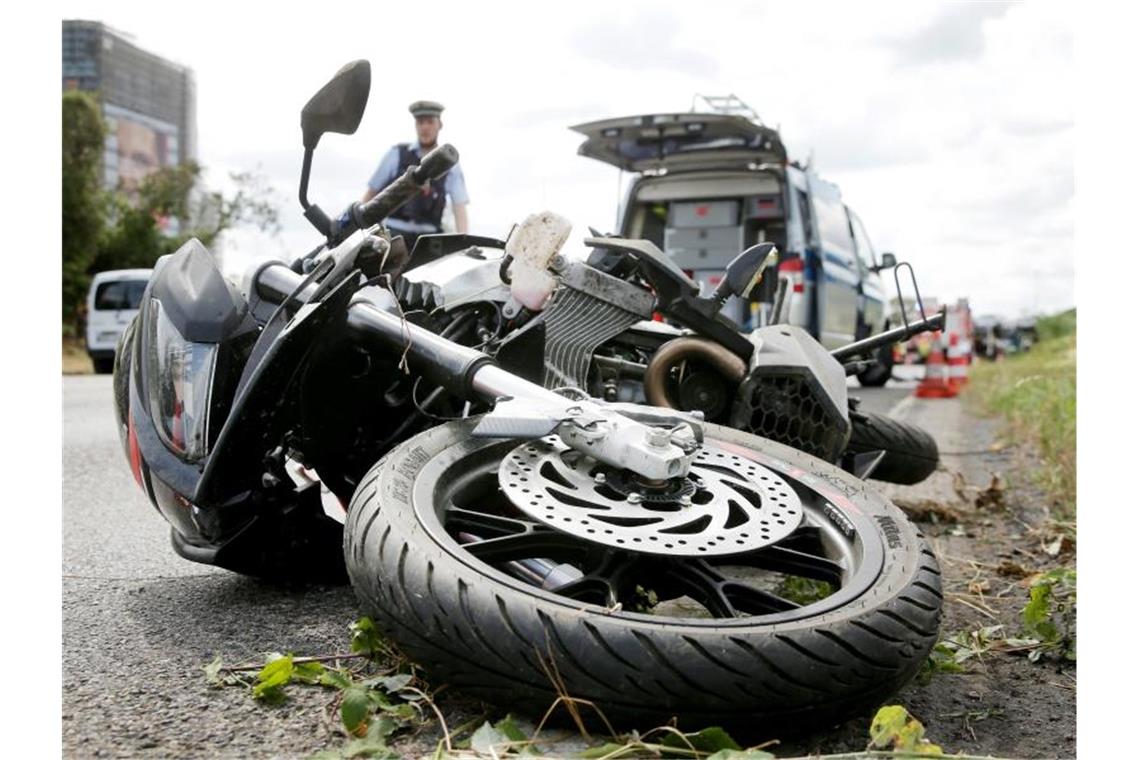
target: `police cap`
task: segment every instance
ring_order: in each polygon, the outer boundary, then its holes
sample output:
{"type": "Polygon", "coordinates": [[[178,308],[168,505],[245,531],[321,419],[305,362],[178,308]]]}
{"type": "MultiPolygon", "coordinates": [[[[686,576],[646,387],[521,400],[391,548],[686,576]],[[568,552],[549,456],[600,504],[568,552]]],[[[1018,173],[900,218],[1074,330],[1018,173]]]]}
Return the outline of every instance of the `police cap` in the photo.
{"type": "Polygon", "coordinates": [[[409,111],[416,117],[439,117],[444,108],[443,104],[433,101],[422,100],[412,103],[409,107],[409,111]]]}

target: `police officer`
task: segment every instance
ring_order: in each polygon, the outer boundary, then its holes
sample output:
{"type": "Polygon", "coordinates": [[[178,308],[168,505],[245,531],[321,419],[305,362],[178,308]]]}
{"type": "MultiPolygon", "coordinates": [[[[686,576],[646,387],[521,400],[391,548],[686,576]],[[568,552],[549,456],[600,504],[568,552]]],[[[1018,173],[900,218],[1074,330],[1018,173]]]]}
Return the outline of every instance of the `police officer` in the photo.
{"type": "MultiPolygon", "coordinates": [[[[464,234],[468,229],[466,207],[468,197],[462,170],[457,164],[443,176],[425,186],[422,193],[396,211],[384,221],[386,226],[395,233],[403,236],[410,251],[419,235],[442,232],[442,217],[445,205],[445,196],[450,197],[457,231],[464,234]]],[[[365,203],[386,186],[405,172],[409,166],[418,165],[421,158],[437,146],[437,138],[442,125],[440,115],[444,107],[440,103],[431,101],[416,101],[408,108],[415,119],[417,142],[397,144],[387,151],[368,183],[368,188],[362,199],[365,203]]]]}

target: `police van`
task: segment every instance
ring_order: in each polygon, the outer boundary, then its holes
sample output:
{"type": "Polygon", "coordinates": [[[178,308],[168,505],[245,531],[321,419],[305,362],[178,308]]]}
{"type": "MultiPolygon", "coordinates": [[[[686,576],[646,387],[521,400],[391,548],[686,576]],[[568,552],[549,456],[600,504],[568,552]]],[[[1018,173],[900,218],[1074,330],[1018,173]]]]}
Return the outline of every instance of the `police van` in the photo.
{"type": "MultiPolygon", "coordinates": [[[[622,237],[650,240],[687,271],[707,295],[718,284],[729,261],[744,249],[759,242],[773,242],[780,251],[779,273],[789,284],[781,321],[802,326],[829,349],[881,332],[888,327],[888,296],[879,272],[895,265],[892,253],[877,254],[860,219],[843,201],[838,187],[820,178],[814,171],[788,159],[778,132],[742,115],[733,113],[667,113],[608,119],[571,127],[586,137],[578,153],[636,174],[619,208],[617,233],[622,237]]],[[[747,330],[771,322],[777,279],[771,277],[749,303],[733,300],[726,304],[726,314],[747,330]]],[[[883,385],[891,375],[891,351],[885,350],[878,363],[858,376],[863,385],[883,385]]]]}

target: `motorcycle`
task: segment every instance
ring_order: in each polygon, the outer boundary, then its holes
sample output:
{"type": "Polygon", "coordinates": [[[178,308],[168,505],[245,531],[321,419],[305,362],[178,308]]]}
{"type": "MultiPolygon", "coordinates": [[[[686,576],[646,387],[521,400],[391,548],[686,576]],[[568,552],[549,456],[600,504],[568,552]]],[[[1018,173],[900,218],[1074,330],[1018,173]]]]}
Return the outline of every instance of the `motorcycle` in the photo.
{"type": "MultiPolygon", "coordinates": [[[[339,71],[302,109],[303,161],[299,200],[326,243],[291,266],[273,261],[251,271],[242,290],[225,280],[208,251],[195,240],[157,263],[136,318],[123,336],[114,371],[115,408],[125,454],[138,485],[171,526],[174,549],[185,558],[259,576],[314,578],[347,572],[365,613],[430,676],[509,708],[533,714],[561,693],[591,701],[613,721],[646,726],[677,715],[683,725],[733,724],[769,718],[782,726],[832,721],[878,704],[916,674],[937,638],[941,607],[939,566],[929,546],[900,510],[855,475],[802,450],[704,420],[700,413],[594,398],[580,389],[547,387],[510,368],[510,352],[492,355],[495,302],[450,314],[404,310],[394,280],[408,265],[407,250],[378,223],[459,159],[454,147],[442,145],[375,197],[332,219],[306,197],[315,147],[324,133],[353,134],[363,113],[372,79],[367,61],[356,61],[339,71]],[[322,501],[322,485],[337,498],[322,501]]],[[[516,293],[549,285],[535,276],[553,241],[541,220],[518,229],[506,251],[537,264],[509,271],[516,293]]]]}

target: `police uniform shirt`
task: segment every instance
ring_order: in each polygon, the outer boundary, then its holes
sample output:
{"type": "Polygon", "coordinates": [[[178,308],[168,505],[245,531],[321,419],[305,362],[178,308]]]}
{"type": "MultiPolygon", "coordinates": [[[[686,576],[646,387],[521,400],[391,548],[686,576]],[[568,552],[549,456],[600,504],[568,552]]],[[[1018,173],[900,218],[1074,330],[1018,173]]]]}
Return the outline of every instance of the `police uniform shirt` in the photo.
{"type": "MultiPolygon", "coordinates": [[[[400,152],[398,146],[392,146],[384,156],[368,183],[371,189],[378,192],[397,178],[399,167],[400,152]]],[[[450,198],[452,205],[467,204],[469,200],[461,167],[457,164],[448,171],[444,181],[444,192],[450,198]]],[[[431,233],[439,231],[429,222],[417,222],[390,217],[385,222],[386,226],[394,230],[422,233],[431,233]]],[[[424,152],[416,139],[409,144],[410,150],[418,159],[422,159],[424,152]]]]}

